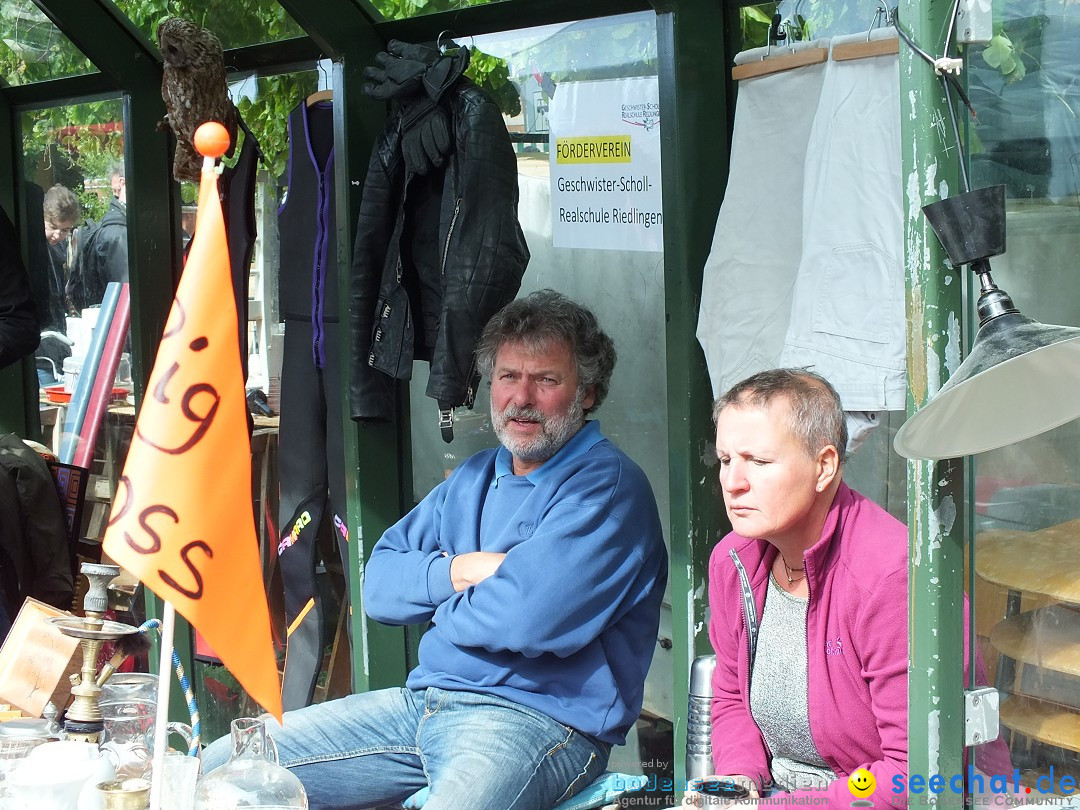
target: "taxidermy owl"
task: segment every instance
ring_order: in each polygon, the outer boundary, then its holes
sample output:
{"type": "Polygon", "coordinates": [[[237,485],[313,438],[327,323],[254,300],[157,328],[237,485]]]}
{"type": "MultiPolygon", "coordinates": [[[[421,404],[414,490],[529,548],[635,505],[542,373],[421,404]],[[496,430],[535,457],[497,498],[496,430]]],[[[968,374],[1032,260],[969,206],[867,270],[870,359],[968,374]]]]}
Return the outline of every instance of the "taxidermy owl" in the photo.
{"type": "Polygon", "coordinates": [[[159,25],[157,31],[158,44],[164,61],[162,93],[167,113],[164,123],[173,129],[177,142],[172,174],[176,180],[199,182],[202,160],[193,145],[194,133],[198,126],[210,119],[224,124],[231,138],[229,154],[233,153],[237,134],[236,110],[228,95],[222,46],[215,34],[190,21],[171,16],[159,25]]]}

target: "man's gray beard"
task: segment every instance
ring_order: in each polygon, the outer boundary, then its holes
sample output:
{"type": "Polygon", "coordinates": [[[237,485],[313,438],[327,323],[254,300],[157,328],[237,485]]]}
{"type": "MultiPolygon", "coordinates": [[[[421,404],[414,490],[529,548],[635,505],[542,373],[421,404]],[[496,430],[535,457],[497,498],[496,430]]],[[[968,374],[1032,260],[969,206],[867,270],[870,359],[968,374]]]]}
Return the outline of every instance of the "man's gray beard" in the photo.
{"type": "Polygon", "coordinates": [[[584,389],[579,389],[566,411],[562,414],[546,418],[540,411],[509,406],[501,413],[492,408],[491,416],[494,432],[501,443],[515,458],[528,462],[540,462],[547,461],[565,445],[583,426],[585,419],[583,406],[584,389]],[[508,434],[507,425],[511,419],[524,419],[536,421],[541,424],[541,432],[531,441],[518,441],[508,434]]]}

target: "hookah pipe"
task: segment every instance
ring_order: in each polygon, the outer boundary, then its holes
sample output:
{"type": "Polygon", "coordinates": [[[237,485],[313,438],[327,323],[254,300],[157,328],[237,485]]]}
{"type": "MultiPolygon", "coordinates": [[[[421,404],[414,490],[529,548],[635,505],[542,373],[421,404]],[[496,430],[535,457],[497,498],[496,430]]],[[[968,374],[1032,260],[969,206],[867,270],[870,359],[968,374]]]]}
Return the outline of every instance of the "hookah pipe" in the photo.
{"type": "MultiPolygon", "coordinates": [[[[108,603],[107,584],[118,575],[120,568],[114,565],[82,563],[81,570],[91,584],[84,600],[85,617],[69,616],[54,617],[49,619],[63,634],[80,639],[82,654],[81,673],[71,677],[73,702],[67,713],[64,728],[68,739],[98,743],[104,726],[100,708],[102,687],[126,658],[150,646],[148,631],[160,628],[160,620],[151,620],[138,627],[105,620],[104,616],[108,603]],[[107,641],[117,641],[117,649],[100,673],[96,672],[97,657],[102,644],[107,641]]],[[[191,720],[192,739],[188,754],[194,756],[199,753],[200,721],[194,694],[175,648],[172,652],[173,664],[185,695],[191,720]]]]}
{"type": "Polygon", "coordinates": [[[82,655],[81,673],[71,675],[73,703],[67,712],[64,727],[68,739],[86,742],[98,743],[104,726],[100,708],[101,687],[97,683],[96,661],[103,642],[114,641],[139,632],[136,627],[103,619],[108,605],[107,585],[119,572],[119,566],[88,563],[83,563],[81,570],[88,580],[89,588],[84,599],[84,617],[72,616],[61,616],[48,619],[65,635],[79,639],[82,655]]]}

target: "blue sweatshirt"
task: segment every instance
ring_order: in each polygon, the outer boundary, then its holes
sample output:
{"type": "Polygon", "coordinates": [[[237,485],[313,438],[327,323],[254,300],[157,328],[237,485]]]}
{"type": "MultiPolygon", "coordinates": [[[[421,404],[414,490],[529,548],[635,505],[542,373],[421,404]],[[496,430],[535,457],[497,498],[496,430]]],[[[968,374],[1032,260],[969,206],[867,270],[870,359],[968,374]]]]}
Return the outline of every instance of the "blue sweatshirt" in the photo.
{"type": "Polygon", "coordinates": [[[557,721],[612,744],[620,744],[641,711],[644,683],[656,642],[660,607],[667,576],[667,558],[655,499],[644,472],[602,434],[596,421],[589,421],[554,457],[526,476],[513,475],[510,453],[503,447],[474,454],[378,541],[367,564],[363,592],[365,610],[372,619],[394,625],[432,621],[419,646],[419,665],[409,674],[407,686],[492,693],[539,711],[557,721]],[[458,594],[451,585],[450,566],[453,555],[476,551],[501,552],[507,554],[496,574],[458,594]]]}

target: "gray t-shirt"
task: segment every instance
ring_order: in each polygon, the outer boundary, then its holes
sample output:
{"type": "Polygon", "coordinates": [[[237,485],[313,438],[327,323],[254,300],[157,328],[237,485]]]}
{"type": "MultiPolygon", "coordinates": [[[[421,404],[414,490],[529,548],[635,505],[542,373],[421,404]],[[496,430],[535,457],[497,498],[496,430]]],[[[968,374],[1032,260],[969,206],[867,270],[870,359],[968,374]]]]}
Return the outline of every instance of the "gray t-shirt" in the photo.
{"type": "Polygon", "coordinates": [[[776,784],[785,790],[821,788],[837,778],[817,751],[811,735],[808,715],[807,642],[806,629],[807,599],[785,592],[770,574],[769,584],[759,630],[755,659],[751,675],[750,703],[752,715],[772,753],[771,771],[776,784]]]}

